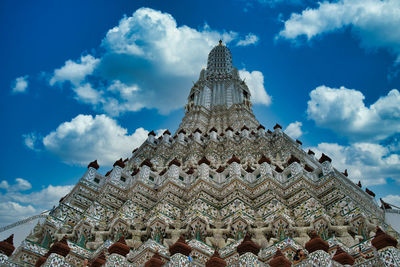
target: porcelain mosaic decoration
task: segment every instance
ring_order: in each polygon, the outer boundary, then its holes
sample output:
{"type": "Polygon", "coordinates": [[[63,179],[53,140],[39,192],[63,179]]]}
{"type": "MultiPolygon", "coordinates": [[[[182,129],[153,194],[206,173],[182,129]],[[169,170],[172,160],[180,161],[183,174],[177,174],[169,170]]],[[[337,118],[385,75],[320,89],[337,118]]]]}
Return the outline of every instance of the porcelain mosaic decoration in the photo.
{"type": "Polygon", "coordinates": [[[390,247],[377,252],[371,244],[377,226],[398,240],[400,235],[385,223],[383,211],[372,197],[347,178],[347,175],[333,168],[329,157],[324,155],[318,160],[312,151],[304,151],[300,141],[289,138],[277,123],[272,131],[266,131],[253,115],[250,90],[233,65],[231,51],[220,41],[209,53],[207,67],[201,71],[198,79],[190,90],[183,120],[175,134],[166,131],[158,139],[153,131],[141,146],[134,150],[130,158],[116,161],[112,170],[104,175],[97,172],[97,162],[90,163],[86,172],[69,194],[64,197],[43,223],[38,225],[10,258],[0,253],[0,264],[7,266],[34,266],[38,258],[45,255],[53,243],[66,236],[71,250],[66,257],[51,253],[44,266],[83,266],[86,259],[90,263],[104,251],[106,258],[106,266],[143,266],[157,250],[166,266],[204,266],[216,247],[228,266],[267,266],[278,249],[291,261],[298,248],[304,250],[307,258],[297,266],[343,266],[332,259],[338,246],[354,258],[356,266],[395,266],[400,263],[398,248],[390,247]],[[321,250],[308,254],[304,247],[312,230],[329,243],[329,253],[321,250]],[[240,256],[235,250],[247,233],[261,249],[258,255],[247,253],[240,256]],[[168,249],[181,235],[185,235],[186,242],[192,249],[189,257],[181,254],[170,255],[168,249]],[[131,251],[125,256],[108,253],[108,248],[123,236],[131,251]],[[365,255],[373,257],[366,258],[360,254],[359,249],[365,255]]]}

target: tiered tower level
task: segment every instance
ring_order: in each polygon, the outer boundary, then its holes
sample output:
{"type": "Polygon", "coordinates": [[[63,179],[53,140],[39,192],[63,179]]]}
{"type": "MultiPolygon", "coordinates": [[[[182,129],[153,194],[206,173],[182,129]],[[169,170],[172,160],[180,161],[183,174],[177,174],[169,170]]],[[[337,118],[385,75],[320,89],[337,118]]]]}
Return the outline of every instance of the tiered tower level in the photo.
{"type": "Polygon", "coordinates": [[[50,253],[45,264],[58,259],[59,266],[83,266],[85,259],[90,262],[102,258],[101,253],[110,254],[105,262],[107,266],[143,266],[157,250],[166,266],[205,266],[216,248],[228,266],[254,266],[267,266],[278,249],[291,261],[296,250],[302,248],[309,257],[297,266],[310,266],[319,260],[320,266],[343,266],[331,259],[339,247],[352,257],[359,266],[373,266],[384,263],[382,258],[398,253],[396,247],[377,252],[371,244],[377,225],[387,233],[398,239],[398,234],[384,220],[384,212],[377,204],[373,197],[347,178],[347,173],[343,173],[332,167],[330,158],[324,154],[318,160],[312,151],[303,151],[301,142],[288,137],[277,123],[273,131],[267,130],[257,121],[252,111],[249,89],[232,64],[231,51],[221,42],[209,53],[207,68],[202,70],[198,80],[191,89],[185,109],[186,113],[176,133],[172,134],[167,130],[158,139],[152,131],[145,142],[128,159],[116,161],[112,169],[104,175],[97,172],[97,161],[90,163],[86,172],[70,193],[63,197],[43,223],[37,225],[11,258],[13,262],[27,266],[35,265],[39,257],[46,255],[53,243],[66,236],[70,251],[65,257],[50,253]],[[313,230],[329,244],[329,250],[309,253],[303,248],[310,239],[308,235],[313,230]],[[247,233],[253,242],[262,248],[257,255],[247,253],[239,255],[237,248],[247,233]],[[175,243],[180,235],[184,235],[187,245],[191,247],[190,258],[179,253],[172,256],[168,248],[175,243]],[[126,256],[114,252],[122,235],[130,249],[126,256]],[[107,250],[114,243],[113,249],[107,250]]]}

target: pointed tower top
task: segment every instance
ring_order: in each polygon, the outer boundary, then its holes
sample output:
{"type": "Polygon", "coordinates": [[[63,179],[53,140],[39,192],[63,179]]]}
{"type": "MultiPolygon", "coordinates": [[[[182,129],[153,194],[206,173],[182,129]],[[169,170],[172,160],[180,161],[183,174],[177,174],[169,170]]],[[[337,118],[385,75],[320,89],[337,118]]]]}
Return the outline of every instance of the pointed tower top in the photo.
{"type": "Polygon", "coordinates": [[[213,48],[210,52],[208,56],[208,60],[206,72],[206,76],[209,77],[222,74],[226,75],[227,74],[231,74],[233,70],[232,57],[230,50],[226,46],[222,44],[222,40],[220,40],[219,44],[213,48]]]}

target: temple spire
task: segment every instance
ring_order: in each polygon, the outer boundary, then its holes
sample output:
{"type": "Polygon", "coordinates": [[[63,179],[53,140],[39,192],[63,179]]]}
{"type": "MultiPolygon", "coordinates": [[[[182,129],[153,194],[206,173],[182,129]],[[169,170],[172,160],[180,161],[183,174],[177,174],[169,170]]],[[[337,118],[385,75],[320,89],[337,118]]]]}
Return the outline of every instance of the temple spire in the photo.
{"type": "Polygon", "coordinates": [[[207,132],[214,127],[218,132],[222,132],[229,126],[233,127],[235,131],[240,130],[243,126],[245,121],[250,123],[246,126],[252,130],[255,130],[259,124],[256,120],[251,108],[251,100],[250,102],[251,93],[245,81],[240,78],[238,70],[233,66],[231,50],[220,40],[218,44],[211,50],[208,56],[207,65],[206,69],[201,70],[198,81],[196,81],[190,91],[187,104],[185,108],[187,112],[178,131],[183,129],[187,132],[193,132],[197,127],[193,129],[193,125],[197,125],[202,132],[207,132]],[[214,120],[219,117],[222,118],[218,121],[225,123],[222,125],[215,124],[214,120]],[[235,107],[235,114],[227,111],[233,106],[235,107]],[[206,112],[210,116],[204,117],[206,112]]]}

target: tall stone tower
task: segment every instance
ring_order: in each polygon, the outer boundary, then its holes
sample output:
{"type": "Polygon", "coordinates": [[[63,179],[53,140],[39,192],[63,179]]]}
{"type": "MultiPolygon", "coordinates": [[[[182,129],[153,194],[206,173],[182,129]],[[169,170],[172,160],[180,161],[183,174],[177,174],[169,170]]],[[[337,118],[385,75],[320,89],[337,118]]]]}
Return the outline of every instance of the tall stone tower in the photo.
{"type": "Polygon", "coordinates": [[[11,257],[2,259],[18,266],[83,266],[88,262],[90,266],[183,266],[291,266],[340,266],[351,263],[360,266],[376,266],[384,264],[399,264],[399,251],[396,246],[399,235],[384,221],[384,210],[379,207],[370,191],[366,192],[347,178],[347,172],[343,173],[333,168],[329,157],[323,154],[318,160],[312,150],[304,151],[301,142],[287,136],[278,124],[271,130],[266,131],[253,115],[249,89],[233,66],[231,51],[221,42],[209,52],[207,68],[201,70],[199,78],[190,90],[183,120],[175,134],[166,131],[158,139],[152,131],[145,142],[128,159],[116,161],[112,169],[104,175],[97,172],[99,167],[96,161],[90,163],[86,172],[69,194],[62,198],[43,223],[38,225],[11,257]],[[295,257],[298,249],[304,252],[295,257]]]}

